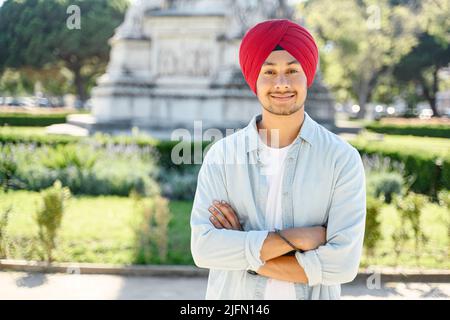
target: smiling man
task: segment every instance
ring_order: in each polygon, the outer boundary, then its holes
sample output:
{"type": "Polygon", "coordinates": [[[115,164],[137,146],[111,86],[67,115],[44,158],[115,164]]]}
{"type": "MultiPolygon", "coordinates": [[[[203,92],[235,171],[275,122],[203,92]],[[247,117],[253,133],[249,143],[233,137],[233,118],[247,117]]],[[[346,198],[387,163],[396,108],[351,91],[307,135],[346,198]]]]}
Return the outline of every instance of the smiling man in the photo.
{"type": "Polygon", "coordinates": [[[215,143],[206,155],[198,177],[198,183],[191,215],[191,250],[196,266],[210,269],[206,299],[336,299],[340,297],[340,284],[352,281],[357,274],[362,248],[366,213],[364,172],[361,159],[356,149],[315,122],[304,110],[307,90],[312,85],[318,62],[318,50],[313,38],[305,28],[288,20],[270,20],[258,24],[247,32],[241,43],[239,58],[244,77],[261,104],[262,112],[254,117],[247,127],[215,143]]]}

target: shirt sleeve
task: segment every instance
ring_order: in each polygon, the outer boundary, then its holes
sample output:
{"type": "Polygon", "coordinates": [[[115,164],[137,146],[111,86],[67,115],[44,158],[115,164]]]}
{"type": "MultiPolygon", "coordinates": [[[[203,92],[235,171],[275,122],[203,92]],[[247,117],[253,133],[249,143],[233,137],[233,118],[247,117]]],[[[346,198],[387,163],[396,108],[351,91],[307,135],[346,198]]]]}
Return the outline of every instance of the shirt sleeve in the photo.
{"type": "Polygon", "coordinates": [[[327,285],[335,285],[350,282],[356,277],[359,266],[364,236],[366,209],[365,174],[361,159],[357,150],[353,146],[351,151],[344,156],[344,163],[337,170],[337,178],[329,210],[327,230],[327,243],[319,248],[301,253],[297,251],[296,256],[299,263],[303,268],[308,278],[308,284],[312,286],[320,284],[327,285]]]}
{"type": "Polygon", "coordinates": [[[209,218],[211,214],[208,209],[212,204],[214,200],[224,200],[230,203],[226,190],[224,170],[224,162],[221,156],[220,141],[212,146],[205,157],[204,161],[199,172],[197,186],[190,220],[191,232],[191,251],[195,264],[199,267],[212,269],[233,270],[256,270],[265,263],[260,258],[260,252],[264,241],[268,235],[268,231],[243,231],[220,229],[216,229],[210,221],[209,218]]]}

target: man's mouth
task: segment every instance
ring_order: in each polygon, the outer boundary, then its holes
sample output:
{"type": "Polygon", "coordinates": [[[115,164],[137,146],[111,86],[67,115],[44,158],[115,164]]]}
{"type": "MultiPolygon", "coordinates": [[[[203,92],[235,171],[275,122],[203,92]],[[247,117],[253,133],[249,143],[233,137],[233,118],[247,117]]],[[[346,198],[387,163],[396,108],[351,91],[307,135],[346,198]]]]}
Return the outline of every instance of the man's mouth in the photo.
{"type": "Polygon", "coordinates": [[[274,99],[275,100],[284,102],[289,100],[295,97],[295,93],[290,93],[288,94],[270,94],[270,97],[274,99]]]}

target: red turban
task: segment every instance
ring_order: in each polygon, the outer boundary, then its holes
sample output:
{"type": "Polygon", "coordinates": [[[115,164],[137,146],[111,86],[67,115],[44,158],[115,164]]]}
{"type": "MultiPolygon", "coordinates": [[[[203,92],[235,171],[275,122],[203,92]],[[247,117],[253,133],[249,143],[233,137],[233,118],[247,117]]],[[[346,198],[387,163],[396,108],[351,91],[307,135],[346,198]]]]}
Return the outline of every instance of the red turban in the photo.
{"type": "Polygon", "coordinates": [[[252,90],[256,95],[256,83],[261,68],[264,62],[273,50],[279,45],[299,61],[305,73],[307,80],[307,86],[310,87],[314,79],[318,61],[318,49],[314,39],[310,33],[303,27],[295,23],[285,19],[276,19],[259,23],[247,31],[240,45],[239,58],[240,65],[245,79],[252,90]]]}

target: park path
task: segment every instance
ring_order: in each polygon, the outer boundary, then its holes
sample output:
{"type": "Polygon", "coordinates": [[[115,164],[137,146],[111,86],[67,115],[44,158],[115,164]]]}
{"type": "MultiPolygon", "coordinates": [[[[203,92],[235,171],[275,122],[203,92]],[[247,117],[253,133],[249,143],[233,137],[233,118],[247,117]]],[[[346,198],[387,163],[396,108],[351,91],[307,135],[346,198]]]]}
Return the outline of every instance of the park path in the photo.
{"type": "MultiPolygon", "coordinates": [[[[0,300],[11,299],[119,299],[165,299],[182,300],[186,299],[199,300],[204,299],[207,281],[206,277],[144,277],[134,276],[66,274],[62,273],[52,274],[16,272],[8,272],[2,271],[0,275],[0,300]]],[[[368,289],[364,282],[342,285],[342,299],[450,299],[450,283],[383,283],[380,289],[368,289]]]]}

